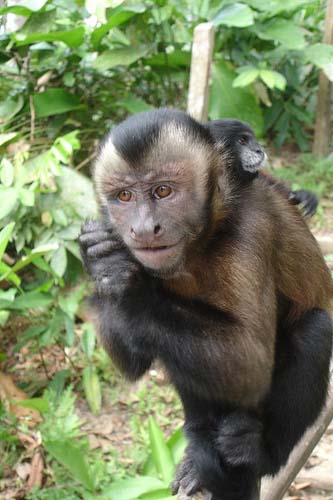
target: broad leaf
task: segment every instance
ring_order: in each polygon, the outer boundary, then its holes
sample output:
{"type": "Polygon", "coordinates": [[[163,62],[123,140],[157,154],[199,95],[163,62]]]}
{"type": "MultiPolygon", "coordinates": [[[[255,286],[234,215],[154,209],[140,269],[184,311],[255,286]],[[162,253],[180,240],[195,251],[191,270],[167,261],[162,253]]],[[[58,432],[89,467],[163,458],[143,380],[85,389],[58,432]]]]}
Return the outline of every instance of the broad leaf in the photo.
{"type": "Polygon", "coordinates": [[[0,186],[0,219],[2,219],[6,217],[14,208],[18,200],[18,190],[15,188],[9,188],[2,186],[0,186]]]}
{"type": "Polygon", "coordinates": [[[73,478],[82,484],[86,488],[89,490],[93,490],[94,486],[94,482],[91,476],[91,472],[82,451],[76,447],[69,441],[64,441],[58,440],[56,441],[47,441],[43,443],[48,453],[65,467],[69,471],[73,478]]]}
{"type": "Polygon", "coordinates": [[[238,77],[237,76],[233,82],[233,87],[244,87],[254,82],[259,75],[259,70],[255,68],[249,68],[241,72],[238,77]]]}
{"type": "Polygon", "coordinates": [[[5,100],[0,102],[0,122],[5,122],[9,120],[14,116],[22,109],[24,102],[24,100],[22,96],[18,96],[16,101],[15,99],[9,98],[5,100]]]}
{"type": "Polygon", "coordinates": [[[138,497],[143,494],[156,490],[160,490],[169,486],[164,484],[161,481],[155,478],[146,476],[140,476],[133,478],[125,479],[114,482],[102,492],[102,495],[111,500],[132,500],[138,497]]]}
{"type": "Polygon", "coordinates": [[[72,30],[49,32],[26,34],[20,32],[16,34],[12,34],[11,37],[17,46],[22,46],[32,44],[38,42],[56,42],[58,41],[63,42],[67,45],[72,48],[77,48],[83,43],[84,37],[85,32],[83,27],[79,27],[72,30]]]}
{"type": "Polygon", "coordinates": [[[224,25],[232,27],[243,27],[250,26],[254,24],[254,14],[252,10],[249,6],[242,3],[237,3],[237,2],[223,8],[221,11],[216,14],[212,20],[213,24],[216,26],[224,25]]]}
{"type": "Polygon", "coordinates": [[[95,366],[86,366],[83,371],[83,386],[86,398],[90,408],[94,414],[100,414],[102,400],[100,383],[98,375],[95,366]]]}
{"type": "Polygon", "coordinates": [[[49,294],[32,291],[33,292],[28,292],[21,295],[16,298],[10,308],[10,309],[21,310],[41,308],[47,307],[53,301],[53,297],[49,294]]]}
{"type": "Polygon", "coordinates": [[[63,113],[82,108],[79,97],[63,89],[59,88],[52,88],[40,93],[34,95],[33,100],[36,113],[37,117],[45,117],[49,116],[63,113]]]}
{"type": "Polygon", "coordinates": [[[165,482],[170,483],[173,477],[174,470],[175,466],[170,449],[168,447],[163,434],[156,422],[152,417],[149,417],[149,432],[150,440],[154,461],[157,471],[165,482]]]}
{"type": "Polygon", "coordinates": [[[5,226],[0,232],[0,262],[1,260],[3,255],[5,251],[12,234],[15,226],[15,222],[12,222],[5,226]]]}
{"type": "Polygon", "coordinates": [[[254,95],[249,88],[233,88],[233,82],[237,75],[232,67],[223,62],[221,62],[213,65],[212,76],[212,81],[210,97],[209,114],[210,119],[228,118],[232,117],[250,123],[254,130],[256,135],[262,136],[263,130],[263,118],[262,111],[254,95]]]}
{"type": "Polygon", "coordinates": [[[42,398],[30,398],[32,399],[27,399],[20,401],[15,401],[15,403],[13,404],[23,407],[36,410],[41,413],[43,413],[47,412],[48,408],[48,401],[42,398]]]}
{"type": "Polygon", "coordinates": [[[137,98],[132,95],[129,95],[129,96],[121,100],[117,103],[120,107],[124,107],[128,112],[132,113],[136,113],[146,111],[153,109],[153,107],[145,102],[144,100],[137,98]]]}
{"type": "Polygon", "coordinates": [[[261,26],[257,32],[258,36],[263,39],[266,40],[278,41],[287,48],[291,50],[299,50],[304,48],[306,44],[304,34],[304,30],[292,21],[283,19],[276,19],[262,26],[261,26]]]}
{"type": "Polygon", "coordinates": [[[102,72],[106,71],[112,68],[120,65],[127,66],[131,65],[146,54],[148,50],[146,47],[137,48],[135,49],[132,47],[126,47],[110,50],[104,52],[96,58],[93,64],[94,68],[102,72]]]}
{"type": "Polygon", "coordinates": [[[60,246],[54,253],[53,255],[50,263],[51,267],[56,274],[58,276],[62,277],[64,274],[66,270],[67,264],[67,257],[66,250],[64,246],[60,246]]]}

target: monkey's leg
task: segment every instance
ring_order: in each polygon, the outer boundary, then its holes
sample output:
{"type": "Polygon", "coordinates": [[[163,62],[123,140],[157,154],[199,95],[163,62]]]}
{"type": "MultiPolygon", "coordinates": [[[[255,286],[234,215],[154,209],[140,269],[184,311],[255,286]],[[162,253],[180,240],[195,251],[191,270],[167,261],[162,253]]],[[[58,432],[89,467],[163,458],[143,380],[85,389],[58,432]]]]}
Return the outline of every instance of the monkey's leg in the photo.
{"type": "Polygon", "coordinates": [[[207,490],[212,493],[213,500],[252,500],[257,486],[258,473],[256,468],[245,462],[235,466],[226,463],[219,452],[219,448],[216,444],[218,437],[218,426],[223,414],[228,415],[233,415],[229,408],[222,409],[220,405],[213,407],[206,401],[196,402],[195,397],[186,398],[182,397],[186,418],[185,431],[189,441],[184,460],[179,467],[173,485],[173,492],[176,493],[180,487],[190,496],[201,490],[207,490]]]}
{"type": "Polygon", "coordinates": [[[328,312],[318,309],[313,309],[306,314],[291,330],[279,332],[276,350],[276,361],[271,390],[264,403],[263,412],[264,436],[264,447],[265,451],[262,463],[262,471],[263,475],[276,473],[287,460],[292,449],[300,439],[308,427],[312,425],[324,406],[327,393],[329,377],[329,370],[332,348],[332,321],[328,312]]]}

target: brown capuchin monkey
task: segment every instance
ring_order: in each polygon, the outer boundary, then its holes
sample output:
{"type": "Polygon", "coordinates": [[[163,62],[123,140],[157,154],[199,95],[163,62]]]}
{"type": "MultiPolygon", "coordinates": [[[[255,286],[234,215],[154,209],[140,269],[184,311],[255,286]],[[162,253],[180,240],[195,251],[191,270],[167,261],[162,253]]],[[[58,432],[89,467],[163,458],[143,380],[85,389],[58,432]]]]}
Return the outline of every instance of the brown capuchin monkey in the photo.
{"type": "Polygon", "coordinates": [[[293,204],[301,207],[303,215],[309,217],[313,216],[318,206],[318,200],[315,194],[307,190],[300,190],[292,191],[286,183],[266,173],[261,171],[267,157],[265,151],[258,142],[252,129],[249,124],[235,119],[222,119],[208,122],[205,125],[213,136],[217,144],[223,144],[222,149],[228,148],[232,151],[234,160],[233,167],[235,175],[243,183],[249,183],[259,176],[266,179],[266,183],[278,191],[293,204]]]}
{"type": "Polygon", "coordinates": [[[185,430],[189,443],[173,484],[174,494],[180,486],[189,495],[204,489],[210,491],[214,500],[251,500],[260,477],[277,473],[300,438],[321,412],[326,400],[332,347],[332,323],[330,314],[333,291],[331,276],[318,246],[299,211],[274,189],[268,189],[266,179],[259,176],[250,183],[240,183],[234,173],[235,152],[227,143],[216,148],[216,140],[209,129],[183,112],[170,109],[160,109],[131,116],[112,130],[101,145],[94,168],[94,181],[100,209],[100,220],[87,222],[81,231],[80,242],[83,261],[95,284],[93,301],[102,343],[118,368],[130,380],[139,379],[157,359],[163,364],[181,398],[185,415],[185,430]]]}

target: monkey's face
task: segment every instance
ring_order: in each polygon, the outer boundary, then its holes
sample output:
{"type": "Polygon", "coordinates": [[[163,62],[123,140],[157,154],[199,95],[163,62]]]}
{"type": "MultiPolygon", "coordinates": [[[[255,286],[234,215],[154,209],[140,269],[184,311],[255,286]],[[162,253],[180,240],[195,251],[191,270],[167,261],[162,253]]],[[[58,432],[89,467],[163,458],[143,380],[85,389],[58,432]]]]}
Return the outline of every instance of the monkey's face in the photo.
{"type": "Polygon", "coordinates": [[[260,169],[263,165],[266,159],[266,154],[262,147],[258,143],[253,133],[244,130],[239,132],[235,138],[236,142],[235,143],[236,150],[240,158],[243,169],[249,172],[253,173],[260,169]]]}
{"type": "Polygon", "coordinates": [[[194,138],[177,123],[167,123],[159,127],[158,134],[153,138],[151,131],[148,137],[144,136],[146,129],[141,130],[133,147],[133,135],[138,127],[137,123],[119,138],[117,134],[119,125],[105,142],[96,164],[95,173],[95,182],[100,201],[109,223],[122,239],[135,258],[146,268],[161,276],[171,275],[181,269],[186,257],[186,250],[202,231],[206,222],[204,216],[208,199],[207,192],[209,152],[208,146],[194,138]],[[129,157],[131,148],[134,152],[133,158],[129,157]]]}

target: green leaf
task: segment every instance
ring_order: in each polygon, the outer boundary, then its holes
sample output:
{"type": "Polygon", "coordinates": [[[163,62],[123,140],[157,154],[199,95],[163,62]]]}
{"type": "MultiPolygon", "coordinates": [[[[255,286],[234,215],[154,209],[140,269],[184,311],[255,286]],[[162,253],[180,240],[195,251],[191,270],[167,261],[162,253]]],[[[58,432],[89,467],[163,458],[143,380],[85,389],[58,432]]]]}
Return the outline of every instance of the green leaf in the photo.
{"type": "Polygon", "coordinates": [[[3,262],[0,261],[0,281],[6,280],[11,282],[18,286],[21,284],[21,280],[13,271],[12,273],[12,268],[3,262]]]}
{"type": "Polygon", "coordinates": [[[255,68],[249,68],[241,72],[237,78],[233,81],[233,86],[234,88],[239,87],[245,87],[255,81],[256,79],[259,75],[259,70],[255,68]]]}
{"type": "Polygon", "coordinates": [[[108,17],[107,22],[98,28],[94,30],[91,36],[91,41],[94,49],[97,49],[100,43],[103,38],[111,29],[124,23],[131,18],[136,15],[145,12],[146,8],[143,4],[138,4],[136,7],[134,4],[132,8],[130,5],[124,7],[124,5],[120,5],[108,11],[108,17]]]}
{"type": "Polygon", "coordinates": [[[333,46],[328,44],[319,43],[317,44],[311,45],[304,50],[304,55],[307,61],[315,65],[324,71],[326,75],[329,80],[333,81],[333,46]]]}
{"type": "Polygon", "coordinates": [[[129,96],[121,100],[117,103],[120,107],[124,107],[129,113],[136,113],[153,109],[153,106],[152,106],[148,104],[143,100],[135,97],[131,95],[129,95],[129,96]]]}
{"type": "Polygon", "coordinates": [[[0,206],[0,219],[2,219],[6,217],[14,208],[18,200],[18,190],[15,188],[9,188],[2,186],[0,186],[0,197],[1,201],[0,206]]]}
{"type": "Polygon", "coordinates": [[[180,67],[189,68],[191,63],[191,53],[188,51],[179,50],[175,50],[172,52],[167,54],[166,52],[160,52],[156,54],[149,58],[145,59],[145,64],[152,66],[156,66],[165,69],[166,67],[173,68],[178,68],[180,67]]]}
{"type": "Polygon", "coordinates": [[[170,496],[170,488],[166,489],[162,489],[140,495],[139,499],[142,500],[166,500],[171,499],[169,500],[177,499],[177,496],[170,496]]]}
{"type": "Polygon", "coordinates": [[[81,342],[82,348],[87,358],[91,358],[94,352],[96,341],[96,336],[94,328],[92,324],[90,323],[84,323],[83,328],[83,333],[81,338],[81,342]]]}
{"type": "Polygon", "coordinates": [[[237,2],[223,8],[220,12],[216,14],[212,20],[212,23],[216,26],[224,25],[232,27],[243,27],[250,26],[254,24],[254,13],[250,7],[242,3],[237,3],[237,2]]]}
{"type": "Polygon", "coordinates": [[[123,47],[125,48],[120,48],[106,51],[97,57],[93,63],[93,67],[97,70],[103,72],[120,65],[127,66],[131,65],[146,54],[148,50],[146,47],[135,48],[131,47],[123,47]]]}
{"type": "Polygon", "coordinates": [[[44,308],[53,302],[53,298],[51,295],[44,293],[32,291],[33,292],[28,292],[21,295],[17,297],[10,308],[10,309],[21,310],[29,309],[44,308]]]}
{"type": "Polygon", "coordinates": [[[56,274],[58,276],[62,277],[64,274],[66,270],[67,264],[67,257],[66,250],[64,246],[60,246],[54,253],[53,255],[50,263],[51,267],[56,274]]]}
{"type": "Polygon", "coordinates": [[[8,224],[0,231],[0,262],[5,251],[12,234],[15,226],[15,222],[12,222],[8,224]]]}
{"type": "Polygon", "coordinates": [[[25,188],[21,188],[19,191],[19,198],[21,202],[24,206],[31,207],[33,207],[35,202],[35,194],[34,192],[30,190],[25,188]]]}
{"type": "Polygon", "coordinates": [[[44,32],[29,34],[27,34],[20,32],[12,34],[11,37],[17,46],[22,46],[32,44],[38,42],[48,42],[59,41],[63,42],[71,48],[78,48],[83,43],[85,30],[82,26],[71,30],[50,32],[50,33],[44,32]]]}
{"type": "Polygon", "coordinates": [[[36,410],[42,414],[47,412],[48,410],[48,401],[42,398],[30,398],[32,399],[27,399],[20,401],[15,401],[14,404],[23,407],[36,410]]]}
{"type": "MultiPolygon", "coordinates": [[[[4,327],[6,324],[9,318],[10,314],[10,312],[5,310],[0,310],[0,327],[4,327]]],[[[1,298],[0,301],[1,303],[1,298]]]]}
{"type": "Polygon", "coordinates": [[[14,98],[9,98],[5,100],[0,102],[0,122],[5,122],[9,120],[14,116],[22,109],[24,103],[24,99],[21,95],[17,97],[17,100],[12,99],[14,98]]]}
{"type": "MultiPolygon", "coordinates": [[[[0,181],[5,187],[9,187],[13,184],[14,178],[14,168],[12,162],[7,159],[8,158],[3,158],[0,165],[0,181]]],[[[0,136],[2,135],[1,133],[0,136]]]]}
{"type": "Polygon", "coordinates": [[[9,13],[27,17],[33,12],[41,9],[45,4],[48,0],[22,0],[19,5],[13,5],[6,7],[0,8],[0,15],[3,15],[9,13]]]}
{"type": "Polygon", "coordinates": [[[59,114],[79,109],[82,109],[83,106],[81,105],[79,97],[78,97],[71,93],[66,90],[59,88],[53,88],[45,91],[41,93],[38,93],[33,96],[33,100],[36,114],[39,117],[45,117],[59,114]]]}
{"type": "Polygon", "coordinates": [[[86,398],[90,408],[94,414],[100,414],[102,400],[100,384],[99,378],[95,367],[89,365],[84,368],[83,373],[83,386],[86,398]]]}
{"type": "Polygon", "coordinates": [[[233,82],[237,75],[235,71],[231,66],[224,62],[221,62],[213,65],[212,72],[212,81],[210,97],[209,114],[210,119],[228,118],[232,117],[250,123],[258,137],[262,136],[263,130],[263,115],[260,106],[250,88],[233,88],[233,82]]]}
{"type": "Polygon", "coordinates": [[[283,19],[276,19],[264,25],[262,25],[257,32],[259,37],[265,40],[272,40],[280,43],[290,50],[299,50],[304,48],[306,44],[304,34],[304,30],[292,21],[283,19]]]}
{"type": "Polygon", "coordinates": [[[165,482],[170,483],[173,477],[174,470],[175,466],[171,453],[170,449],[168,447],[163,434],[156,422],[152,417],[149,417],[149,433],[152,453],[157,471],[165,482]]]}
{"type": "Polygon", "coordinates": [[[9,133],[1,133],[0,136],[0,147],[7,143],[11,141],[16,137],[18,136],[18,133],[16,132],[13,132],[9,133]]]}
{"type": "Polygon", "coordinates": [[[159,490],[163,488],[167,488],[168,485],[162,484],[164,483],[155,478],[147,476],[140,476],[132,478],[119,480],[114,482],[102,492],[102,495],[111,500],[132,500],[141,495],[155,490],[159,490]]]}
{"type": "Polygon", "coordinates": [[[83,452],[69,441],[64,441],[58,440],[56,441],[45,441],[43,444],[48,453],[66,468],[75,480],[76,480],[89,490],[94,490],[94,483],[90,469],[85,459],[83,452]]]}
{"type": "Polygon", "coordinates": [[[172,435],[167,442],[167,443],[172,455],[174,463],[177,464],[180,462],[183,457],[186,447],[188,443],[182,428],[181,427],[175,431],[172,435]]]}

